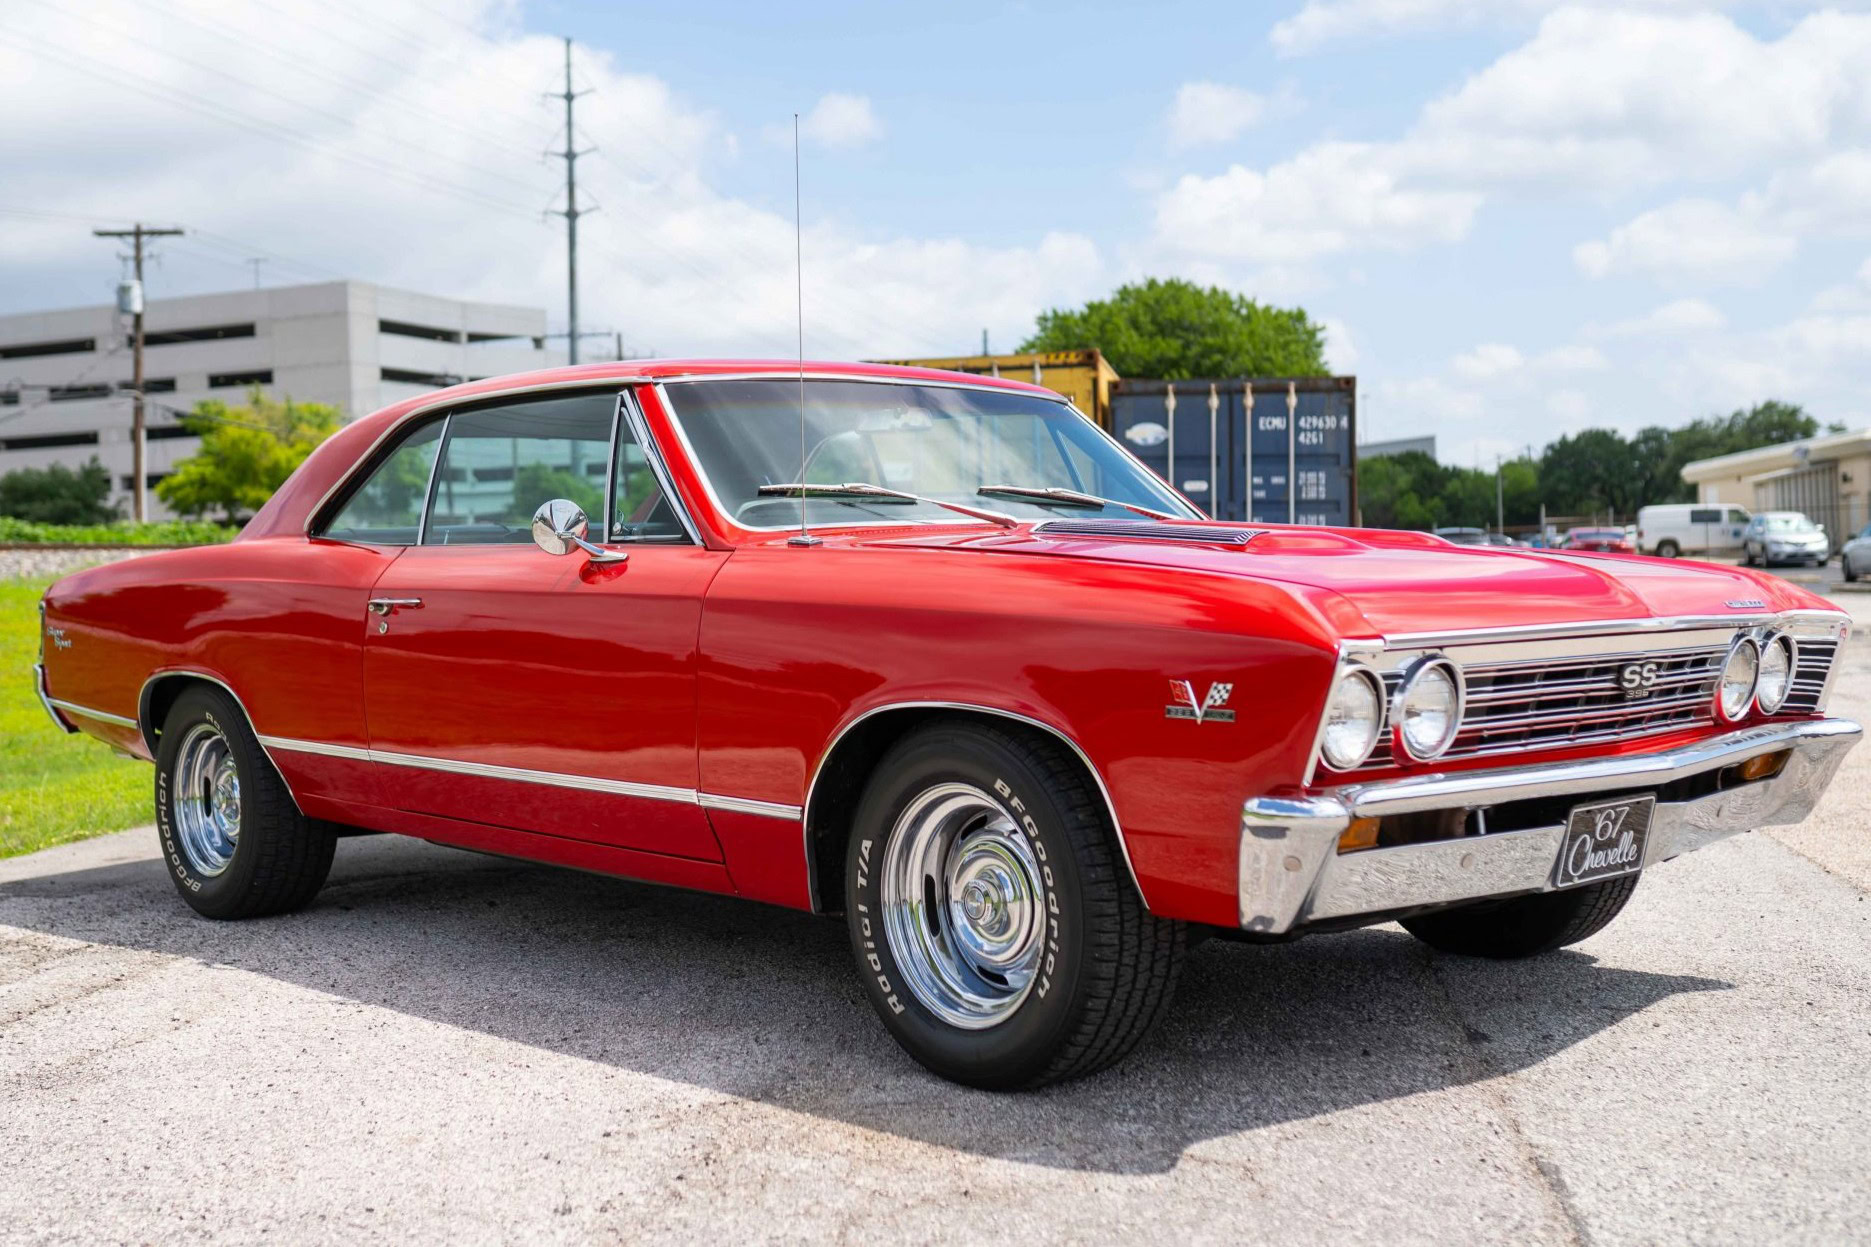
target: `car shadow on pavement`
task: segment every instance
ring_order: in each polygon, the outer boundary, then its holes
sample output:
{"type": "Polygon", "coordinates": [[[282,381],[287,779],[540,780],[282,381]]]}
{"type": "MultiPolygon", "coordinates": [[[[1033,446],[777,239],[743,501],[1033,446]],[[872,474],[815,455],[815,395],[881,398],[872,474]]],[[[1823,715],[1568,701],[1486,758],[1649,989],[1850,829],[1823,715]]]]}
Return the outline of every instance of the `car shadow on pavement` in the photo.
{"type": "Polygon", "coordinates": [[[1672,995],[1732,987],[1718,980],[1611,969],[1576,951],[1513,964],[1436,957],[1396,928],[1378,928],[1266,947],[1211,940],[1191,953],[1172,1012],[1127,1061],[1102,1075],[1027,1095],[991,1095],[947,1084],[917,1067],[889,1039],[858,988],[842,923],[760,905],[465,854],[391,836],[343,841],[329,885],[305,913],[242,924],[205,921],[184,908],[155,858],[0,883],[0,925],[221,964],[415,1017],[965,1152],[1062,1168],[1139,1174],[1173,1169],[1187,1147],[1210,1138],[1476,1082],[1532,1065],[1672,995]],[[1519,1033],[1481,1034],[1449,1002],[1452,987],[1465,999],[1505,997],[1531,1006],[1492,1012],[1519,1033]]]}

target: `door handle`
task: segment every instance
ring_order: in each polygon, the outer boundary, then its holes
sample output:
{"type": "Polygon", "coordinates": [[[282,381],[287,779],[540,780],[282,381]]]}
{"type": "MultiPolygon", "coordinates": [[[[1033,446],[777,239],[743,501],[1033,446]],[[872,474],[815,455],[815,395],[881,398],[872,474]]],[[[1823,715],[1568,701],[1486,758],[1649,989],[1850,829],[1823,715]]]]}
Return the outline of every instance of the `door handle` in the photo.
{"type": "Polygon", "coordinates": [[[379,616],[388,616],[397,608],[418,609],[424,604],[420,598],[378,598],[369,600],[367,606],[369,611],[379,616]]]}

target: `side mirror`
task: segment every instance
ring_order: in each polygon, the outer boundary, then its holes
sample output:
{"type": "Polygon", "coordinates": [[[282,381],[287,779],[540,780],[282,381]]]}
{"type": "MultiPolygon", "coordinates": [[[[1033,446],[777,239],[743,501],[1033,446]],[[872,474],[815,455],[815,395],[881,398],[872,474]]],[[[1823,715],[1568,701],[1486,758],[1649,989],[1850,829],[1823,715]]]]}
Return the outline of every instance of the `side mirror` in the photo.
{"type": "Polygon", "coordinates": [[[606,564],[624,562],[629,557],[626,551],[605,549],[587,541],[589,525],[588,517],[576,503],[566,499],[551,499],[536,509],[531,525],[531,532],[536,545],[548,554],[563,556],[580,549],[589,555],[593,563],[606,564]]]}

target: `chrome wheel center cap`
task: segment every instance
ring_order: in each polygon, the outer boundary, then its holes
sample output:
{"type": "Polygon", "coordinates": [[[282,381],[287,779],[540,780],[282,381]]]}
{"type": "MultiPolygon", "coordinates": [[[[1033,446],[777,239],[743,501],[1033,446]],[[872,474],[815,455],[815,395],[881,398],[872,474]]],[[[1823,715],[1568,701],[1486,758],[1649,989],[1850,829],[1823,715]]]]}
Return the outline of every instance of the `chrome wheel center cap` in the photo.
{"type": "Polygon", "coordinates": [[[215,816],[230,839],[237,838],[239,833],[240,801],[238,774],[230,760],[220,767],[213,781],[210,799],[215,816]]]}

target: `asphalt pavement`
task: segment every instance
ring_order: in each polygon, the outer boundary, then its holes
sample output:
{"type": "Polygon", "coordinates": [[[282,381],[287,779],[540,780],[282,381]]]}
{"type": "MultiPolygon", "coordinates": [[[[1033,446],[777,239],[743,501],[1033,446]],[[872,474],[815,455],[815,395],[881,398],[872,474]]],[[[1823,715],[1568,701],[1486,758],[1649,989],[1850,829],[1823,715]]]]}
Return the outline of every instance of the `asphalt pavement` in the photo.
{"type": "MultiPolygon", "coordinates": [[[[1172,1015],[1131,1060],[1106,1075],[1032,1095],[964,1091],[925,1074],[895,1049],[859,993],[840,924],[775,909],[479,857],[389,836],[342,842],[330,885],[304,914],[234,925],[197,919],[172,895],[147,828],[0,862],[0,1238],[10,1243],[100,1242],[1087,1241],[1658,1243],[1871,1242],[1871,902],[1871,748],[1859,748],[1806,826],[1740,837],[1651,871],[1617,923],[1572,951],[1507,965],[1434,955],[1393,926],[1263,948],[1212,941],[1193,952],[1172,1015]]],[[[1849,647],[1834,712],[1871,716],[1871,639],[1849,647]]],[[[1871,626],[1871,598],[1844,599],[1871,626]]]]}

